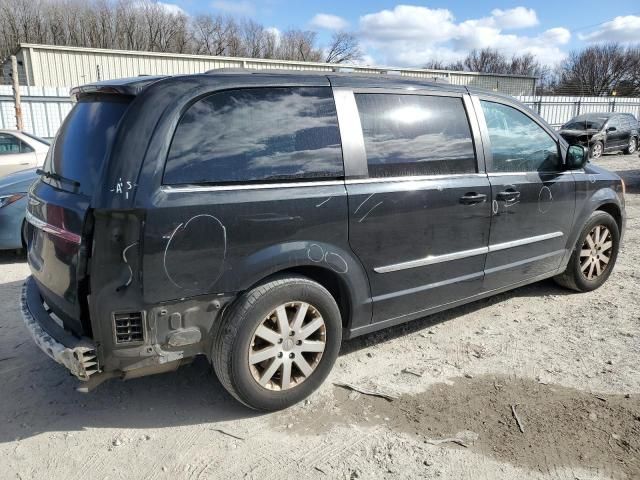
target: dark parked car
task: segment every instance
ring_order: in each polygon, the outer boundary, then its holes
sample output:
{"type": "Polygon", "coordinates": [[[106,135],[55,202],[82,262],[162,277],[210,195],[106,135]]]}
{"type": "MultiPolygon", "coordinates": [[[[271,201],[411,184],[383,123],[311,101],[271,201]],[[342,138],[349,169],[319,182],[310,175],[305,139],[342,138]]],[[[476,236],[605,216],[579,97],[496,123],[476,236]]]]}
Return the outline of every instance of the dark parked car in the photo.
{"type": "Polygon", "coordinates": [[[588,113],[575,117],[560,128],[559,134],[571,145],[582,145],[588,147],[591,158],[599,158],[604,152],[622,151],[626,154],[633,154],[637,149],[640,137],[640,133],[638,121],[632,114],[616,113],[588,113]]]}
{"type": "Polygon", "coordinates": [[[28,205],[28,259],[32,274],[23,289],[23,317],[41,349],[86,383],[86,391],[108,377],[131,378],[175,369],[200,354],[209,358],[223,386],[245,405],[262,410],[282,409],[306,397],[323,382],[335,362],[342,341],[550,277],[577,291],[595,290],[609,277],[615,263],[625,222],[623,184],[618,176],[587,162],[585,147],[567,145],[542,119],[514,99],[475,89],[389,77],[331,74],[214,72],[208,74],[130,79],[92,84],[72,90],[77,102],[61,127],[41,177],[30,189],[28,205]]]}

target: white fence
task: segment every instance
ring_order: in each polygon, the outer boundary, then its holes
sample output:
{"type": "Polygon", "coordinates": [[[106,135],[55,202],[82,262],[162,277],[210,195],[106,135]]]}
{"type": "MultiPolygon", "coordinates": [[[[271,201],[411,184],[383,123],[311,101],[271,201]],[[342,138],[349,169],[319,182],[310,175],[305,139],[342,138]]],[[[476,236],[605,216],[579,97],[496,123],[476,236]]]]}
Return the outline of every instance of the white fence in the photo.
{"type": "MultiPolygon", "coordinates": [[[[542,116],[550,124],[557,127],[579,114],[593,112],[614,112],[631,113],[640,119],[640,98],[603,97],[522,96],[517,98],[542,116]]],[[[72,106],[68,88],[46,87],[31,87],[21,86],[21,90],[24,130],[47,139],[53,137],[72,106]]],[[[0,85],[0,129],[15,129],[15,112],[11,87],[6,85],[0,85]]]]}
{"type": "Polygon", "coordinates": [[[517,98],[535,111],[540,115],[550,124],[557,127],[565,123],[575,116],[583,113],[608,112],[630,113],[640,120],[640,98],[610,96],[612,97],[579,97],[557,96],[521,96],[517,98]]]}
{"type": "MultiPolygon", "coordinates": [[[[23,125],[25,131],[44,138],[53,138],[64,119],[72,107],[68,88],[44,87],[32,87],[20,86],[22,101],[23,125]]],[[[0,85],[0,129],[16,129],[14,100],[11,86],[5,85],[0,85]]]]}

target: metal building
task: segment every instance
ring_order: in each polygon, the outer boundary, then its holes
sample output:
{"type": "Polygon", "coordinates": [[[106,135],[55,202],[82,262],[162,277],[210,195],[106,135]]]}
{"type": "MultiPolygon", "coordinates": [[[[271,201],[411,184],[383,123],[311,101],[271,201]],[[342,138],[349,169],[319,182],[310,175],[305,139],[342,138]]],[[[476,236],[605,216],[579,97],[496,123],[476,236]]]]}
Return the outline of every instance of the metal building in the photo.
{"type": "MultiPolygon", "coordinates": [[[[19,64],[19,77],[21,85],[36,87],[69,87],[101,80],[142,75],[201,73],[211,69],[224,68],[275,69],[325,71],[349,71],[366,73],[391,74],[429,79],[446,78],[452,84],[475,86],[516,96],[535,94],[535,77],[419,69],[408,69],[393,67],[377,67],[260,59],[132,51],[28,44],[21,44],[16,54],[19,64]]],[[[10,61],[5,61],[1,66],[2,83],[10,83],[10,61]]]]}

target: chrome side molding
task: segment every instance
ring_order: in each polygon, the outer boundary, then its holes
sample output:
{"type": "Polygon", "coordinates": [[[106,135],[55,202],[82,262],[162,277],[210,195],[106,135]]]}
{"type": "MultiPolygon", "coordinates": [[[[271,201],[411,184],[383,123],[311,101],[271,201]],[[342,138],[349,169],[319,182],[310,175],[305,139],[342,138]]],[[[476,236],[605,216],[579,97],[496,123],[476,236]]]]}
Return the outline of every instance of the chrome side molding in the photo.
{"type": "Polygon", "coordinates": [[[563,232],[558,231],[549,233],[515,240],[467,250],[460,251],[442,255],[430,256],[410,261],[384,266],[373,268],[376,273],[385,273],[424,266],[466,258],[530,244],[564,236],[563,232]]]}

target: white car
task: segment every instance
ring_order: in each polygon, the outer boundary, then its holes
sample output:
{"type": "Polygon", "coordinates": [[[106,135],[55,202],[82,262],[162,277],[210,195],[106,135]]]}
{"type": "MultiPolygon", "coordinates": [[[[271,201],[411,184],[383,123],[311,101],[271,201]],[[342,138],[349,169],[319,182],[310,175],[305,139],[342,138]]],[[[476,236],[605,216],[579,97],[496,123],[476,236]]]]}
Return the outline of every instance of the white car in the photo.
{"type": "Polygon", "coordinates": [[[49,148],[49,142],[40,138],[22,131],[12,130],[0,130],[0,177],[3,177],[13,172],[30,168],[42,166],[49,148]]]}

